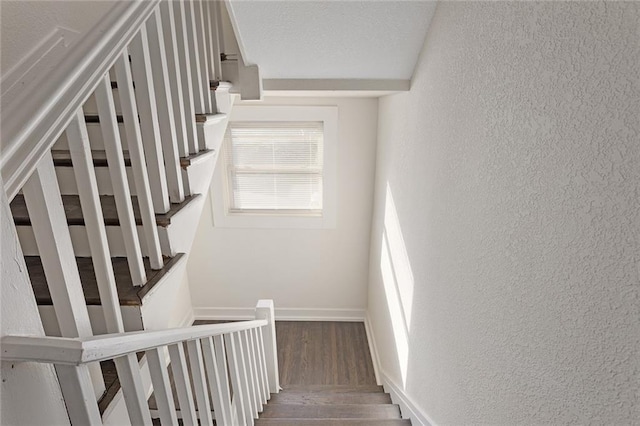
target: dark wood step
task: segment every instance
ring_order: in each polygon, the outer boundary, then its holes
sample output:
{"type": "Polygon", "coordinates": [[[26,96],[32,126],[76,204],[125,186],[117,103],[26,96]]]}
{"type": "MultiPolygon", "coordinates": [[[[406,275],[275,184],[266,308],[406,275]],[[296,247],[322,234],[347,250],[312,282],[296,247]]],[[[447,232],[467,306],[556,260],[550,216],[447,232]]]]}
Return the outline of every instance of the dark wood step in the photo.
{"type": "MultiPolygon", "coordinates": [[[[116,368],[113,360],[101,361],[100,365],[105,386],[105,391],[98,401],[98,405],[100,414],[103,414],[121,387],[118,377],[116,368]]],[[[138,352],[137,356],[139,362],[144,355],[144,352],[138,352]]]]}
{"type": "Polygon", "coordinates": [[[259,418],[305,419],[343,419],[347,418],[364,419],[400,419],[400,411],[398,405],[386,404],[353,404],[331,405],[311,405],[289,404],[267,404],[259,418]]]}
{"type": "MultiPolygon", "coordinates": [[[[68,225],[73,226],[85,226],[79,195],[62,195],[63,204],[68,225]]],[[[22,194],[18,194],[10,204],[12,213],[16,226],[31,226],[31,221],[29,217],[24,197],[22,194]]],[[[104,220],[105,226],[118,226],[120,225],[114,196],[102,195],[100,199],[104,220]]],[[[186,196],[184,201],[180,203],[171,204],[170,209],[167,213],[155,215],[157,226],[166,227],[170,225],[173,217],[200,195],[194,195],[186,196]]],[[[142,221],[137,198],[138,197],[132,196],[132,203],[136,224],[142,226],[142,221]]]]}
{"type": "MultiPolygon", "coordinates": [[[[159,270],[152,270],[149,264],[148,257],[144,259],[147,281],[145,285],[140,287],[134,286],[131,279],[127,258],[112,258],[112,261],[120,304],[124,306],[141,306],[144,297],[172,268],[184,254],[180,253],[172,258],[165,258],[163,268],[159,270]]],[[[38,305],[53,305],[42,263],[41,258],[37,256],[26,256],[25,259],[35,297],[38,305]]],[[[100,299],[92,258],[76,258],[81,281],[87,305],[101,305],[100,299]]]]}
{"type": "MultiPolygon", "coordinates": [[[[85,117],[85,122],[88,124],[93,124],[100,123],[100,119],[99,115],[95,114],[86,114],[85,117]]],[[[116,118],[118,123],[124,123],[124,119],[122,115],[117,115],[116,118]]]]}
{"type": "MultiPolygon", "coordinates": [[[[214,91],[218,88],[220,81],[216,80],[211,80],[210,83],[210,89],[214,91]]],[[[111,81],[111,85],[112,89],[118,89],[118,85],[116,81],[111,81]]],[[[133,86],[135,90],[135,82],[133,82],[133,86]]]]}
{"type": "Polygon", "coordinates": [[[305,392],[283,391],[279,393],[272,395],[269,404],[290,404],[313,405],[355,404],[392,404],[389,394],[374,392],[331,392],[321,393],[317,392],[313,393],[305,392]]]}
{"type": "Polygon", "coordinates": [[[407,419],[346,419],[342,418],[338,419],[306,419],[302,418],[288,419],[279,419],[261,418],[255,421],[255,426],[411,426],[411,421],[407,419]]]}
{"type": "Polygon", "coordinates": [[[350,393],[354,392],[357,393],[374,392],[384,393],[384,390],[382,386],[374,385],[300,385],[282,384],[283,391],[289,392],[288,391],[312,393],[350,393]]]}
{"type": "MultiPolygon", "coordinates": [[[[52,154],[54,166],[59,167],[73,167],[71,156],[69,150],[52,150],[52,154]]],[[[187,169],[189,166],[205,159],[210,155],[214,153],[214,150],[202,150],[197,153],[188,155],[190,156],[180,158],[180,164],[183,169],[187,169]]],[[[105,151],[103,150],[92,150],[92,154],[94,167],[108,167],[108,163],[105,151]]],[[[124,149],[123,154],[125,166],[131,167],[130,152],[124,149]]]]}

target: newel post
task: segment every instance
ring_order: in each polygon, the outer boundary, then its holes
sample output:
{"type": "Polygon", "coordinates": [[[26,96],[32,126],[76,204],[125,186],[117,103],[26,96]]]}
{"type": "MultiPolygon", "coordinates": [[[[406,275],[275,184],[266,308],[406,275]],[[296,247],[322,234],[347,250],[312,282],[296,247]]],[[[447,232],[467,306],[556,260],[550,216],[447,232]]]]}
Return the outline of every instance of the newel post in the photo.
{"type": "Polygon", "coordinates": [[[274,303],[273,300],[259,300],[256,307],[256,319],[261,320],[267,320],[268,324],[262,328],[267,375],[270,393],[279,393],[280,388],[277,349],[275,321],[274,303]]]}

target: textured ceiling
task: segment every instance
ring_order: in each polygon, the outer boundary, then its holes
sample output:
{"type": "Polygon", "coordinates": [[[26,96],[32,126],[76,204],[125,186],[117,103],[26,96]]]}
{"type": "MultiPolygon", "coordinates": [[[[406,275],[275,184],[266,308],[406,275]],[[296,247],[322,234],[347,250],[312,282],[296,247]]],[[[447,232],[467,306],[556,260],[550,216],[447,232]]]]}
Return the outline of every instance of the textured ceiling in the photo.
{"type": "Polygon", "coordinates": [[[263,1],[231,0],[231,8],[236,21],[238,35],[244,47],[245,61],[259,65],[263,78],[273,79],[410,79],[425,37],[435,6],[435,2],[419,1],[263,1]]]}

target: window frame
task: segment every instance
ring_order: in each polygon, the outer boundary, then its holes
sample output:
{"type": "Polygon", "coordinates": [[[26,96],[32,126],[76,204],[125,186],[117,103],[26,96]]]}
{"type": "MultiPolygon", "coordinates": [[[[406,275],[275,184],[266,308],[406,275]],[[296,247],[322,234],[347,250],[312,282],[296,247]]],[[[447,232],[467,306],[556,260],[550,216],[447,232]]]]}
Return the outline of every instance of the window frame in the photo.
{"type": "Polygon", "coordinates": [[[211,186],[211,195],[214,227],[227,228],[292,228],[331,229],[336,227],[337,173],[337,163],[338,111],[337,106],[291,106],[237,105],[233,107],[229,121],[229,126],[233,122],[323,122],[323,207],[321,215],[315,214],[311,215],[304,212],[285,211],[280,213],[242,212],[234,212],[230,211],[228,175],[224,158],[218,160],[222,162],[215,167],[213,184],[211,186]]]}

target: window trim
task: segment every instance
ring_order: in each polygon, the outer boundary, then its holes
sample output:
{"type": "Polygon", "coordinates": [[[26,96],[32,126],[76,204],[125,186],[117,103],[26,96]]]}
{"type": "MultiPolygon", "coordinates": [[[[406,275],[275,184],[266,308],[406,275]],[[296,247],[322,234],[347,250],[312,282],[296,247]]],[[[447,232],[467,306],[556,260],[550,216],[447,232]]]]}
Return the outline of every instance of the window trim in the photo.
{"type": "Polygon", "coordinates": [[[302,122],[323,121],[323,210],[321,215],[310,215],[303,212],[284,212],[280,214],[269,213],[265,214],[244,212],[240,214],[231,212],[229,206],[228,186],[224,161],[215,168],[213,183],[211,187],[211,195],[214,227],[227,228],[292,228],[331,229],[336,227],[337,173],[338,111],[337,106],[295,106],[235,105],[232,110],[229,122],[254,121],[274,122],[281,121],[302,122]]]}

